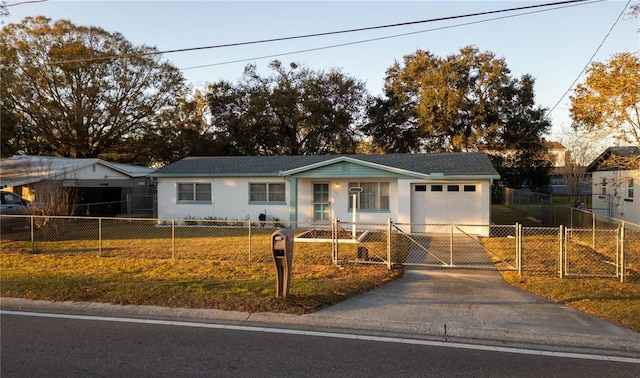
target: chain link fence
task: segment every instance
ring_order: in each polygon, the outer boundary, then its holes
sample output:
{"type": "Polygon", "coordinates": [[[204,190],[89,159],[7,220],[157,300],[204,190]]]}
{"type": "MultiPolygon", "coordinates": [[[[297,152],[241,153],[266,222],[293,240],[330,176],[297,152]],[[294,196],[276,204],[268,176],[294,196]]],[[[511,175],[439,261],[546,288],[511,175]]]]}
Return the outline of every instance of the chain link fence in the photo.
{"type": "Polygon", "coordinates": [[[531,218],[538,220],[544,225],[556,225],[555,205],[552,200],[551,195],[542,193],[527,191],[503,187],[498,189],[497,195],[500,203],[507,207],[518,211],[531,218]]]}
{"type": "Polygon", "coordinates": [[[306,243],[294,253],[294,262],[309,264],[332,264],[331,225],[272,222],[252,222],[243,220],[171,219],[127,218],[103,218],[48,216],[14,216],[2,215],[0,219],[3,227],[2,238],[4,251],[39,253],[52,253],[68,255],[93,255],[105,257],[161,259],[199,259],[233,261],[272,262],[271,234],[279,228],[290,228],[302,238],[328,231],[327,241],[319,240],[315,243],[306,243]]]}
{"type": "Polygon", "coordinates": [[[636,279],[640,279],[640,225],[634,224],[626,223],[624,228],[622,230],[623,234],[622,238],[623,242],[622,245],[623,254],[622,252],[623,259],[620,263],[623,269],[621,272],[624,278],[634,274],[636,279]]]}
{"type": "Polygon", "coordinates": [[[640,270],[640,226],[624,222],[608,222],[583,212],[577,212],[572,217],[576,222],[570,227],[524,227],[520,225],[422,225],[395,223],[390,220],[386,223],[353,223],[336,221],[322,224],[273,221],[258,222],[246,220],[208,219],[93,218],[89,217],[19,216],[0,215],[1,239],[2,253],[45,253],[112,258],[129,258],[177,260],[190,259],[268,263],[273,261],[272,234],[280,228],[289,228],[295,234],[293,264],[324,265],[369,264],[435,266],[458,267],[495,267],[502,270],[515,270],[522,274],[595,277],[638,278],[640,270]],[[410,232],[414,227],[421,230],[436,230],[440,232],[410,232]]]}
{"type": "Polygon", "coordinates": [[[613,277],[617,277],[619,272],[621,261],[619,260],[620,252],[620,237],[618,229],[594,229],[570,228],[566,230],[565,242],[564,269],[563,275],[572,276],[613,277]]]}
{"type": "Polygon", "coordinates": [[[567,244],[567,262],[565,268],[567,275],[598,276],[603,277],[640,278],[640,225],[588,211],[575,208],[572,208],[570,214],[570,227],[567,231],[569,238],[567,244]],[[597,264],[590,264],[589,269],[585,268],[584,260],[587,256],[590,261],[597,261],[597,264]]]}
{"type": "Polygon", "coordinates": [[[516,259],[516,264],[520,272],[525,272],[531,275],[557,275],[559,271],[559,262],[561,246],[560,241],[560,229],[551,227],[525,227],[519,226],[519,235],[517,243],[518,247],[516,259]]]}

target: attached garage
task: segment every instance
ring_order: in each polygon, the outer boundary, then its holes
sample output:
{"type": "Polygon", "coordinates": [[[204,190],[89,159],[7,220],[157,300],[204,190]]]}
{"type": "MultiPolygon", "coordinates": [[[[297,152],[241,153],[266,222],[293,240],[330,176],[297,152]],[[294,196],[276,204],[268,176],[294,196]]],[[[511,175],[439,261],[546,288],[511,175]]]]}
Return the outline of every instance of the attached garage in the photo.
{"type": "Polygon", "coordinates": [[[418,183],[412,184],[411,195],[411,232],[449,232],[451,225],[476,225],[489,224],[489,220],[483,215],[487,204],[486,192],[483,196],[484,186],[481,181],[476,183],[440,182],[432,183],[418,183]]]}

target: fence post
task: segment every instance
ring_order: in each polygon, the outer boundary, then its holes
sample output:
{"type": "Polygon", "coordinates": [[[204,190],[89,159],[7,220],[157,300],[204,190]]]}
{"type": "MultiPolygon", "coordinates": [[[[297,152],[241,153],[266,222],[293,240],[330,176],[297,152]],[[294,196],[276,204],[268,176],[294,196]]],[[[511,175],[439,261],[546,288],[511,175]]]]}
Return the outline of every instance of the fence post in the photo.
{"type": "Polygon", "coordinates": [[[392,241],[392,219],[388,217],[387,228],[387,266],[389,270],[391,269],[392,265],[391,257],[392,241]]]}
{"type": "Polygon", "coordinates": [[[249,262],[251,262],[251,222],[250,220],[246,222],[249,223],[249,262]]]}
{"type": "Polygon", "coordinates": [[[172,219],[171,222],[171,231],[172,249],[172,259],[175,260],[175,219],[172,219]]]}
{"type": "Polygon", "coordinates": [[[625,223],[623,220],[621,227],[620,226],[619,239],[619,246],[620,254],[619,252],[620,258],[619,256],[620,268],[619,270],[620,274],[620,282],[624,282],[625,280],[625,273],[626,275],[625,266],[625,251],[624,247],[625,243],[625,223]]]}
{"type": "Polygon", "coordinates": [[[331,226],[331,260],[333,260],[333,264],[336,265],[338,264],[338,222],[340,222],[340,219],[336,218],[334,218],[332,223],[331,226]]]}
{"type": "Polygon", "coordinates": [[[252,230],[251,225],[251,221],[248,221],[248,261],[251,262],[252,254],[252,236],[251,232],[252,230]]]}
{"type": "Polygon", "coordinates": [[[34,222],[34,215],[30,216],[30,233],[32,253],[35,253],[35,234],[34,229],[35,231],[34,222]]]}
{"type": "Polygon", "coordinates": [[[99,255],[97,256],[101,257],[102,255],[102,218],[98,218],[98,224],[99,242],[99,255]]]}
{"type": "Polygon", "coordinates": [[[522,274],[522,225],[516,223],[516,264],[518,271],[518,275],[521,276],[522,274]]]}
{"type": "Polygon", "coordinates": [[[574,209],[573,207],[570,207],[569,210],[570,215],[569,220],[569,225],[572,229],[573,228],[575,227],[573,223],[574,209]]]}
{"type": "Polygon", "coordinates": [[[450,250],[450,266],[453,266],[453,238],[454,226],[452,223],[450,226],[450,244],[449,242],[450,250]]]}
{"type": "Polygon", "coordinates": [[[595,213],[592,212],[592,244],[591,248],[595,250],[595,246],[596,230],[596,224],[595,213]]]}
{"type": "Polygon", "coordinates": [[[559,270],[559,278],[564,278],[564,268],[563,263],[564,253],[562,252],[566,251],[566,244],[564,243],[566,234],[564,231],[564,226],[560,224],[559,229],[559,258],[558,262],[559,270]]]}

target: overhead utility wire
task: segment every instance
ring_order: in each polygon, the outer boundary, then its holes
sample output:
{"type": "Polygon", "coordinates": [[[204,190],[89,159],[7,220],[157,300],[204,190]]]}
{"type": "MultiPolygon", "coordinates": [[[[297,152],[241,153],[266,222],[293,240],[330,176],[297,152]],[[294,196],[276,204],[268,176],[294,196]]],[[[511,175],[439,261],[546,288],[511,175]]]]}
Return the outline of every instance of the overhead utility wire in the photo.
{"type": "Polygon", "coordinates": [[[600,50],[624,14],[629,5],[632,0],[628,0],[627,4],[625,6],[622,10],[613,24],[601,42],[592,55],[569,87],[564,93],[561,97],[551,109],[548,113],[551,114],[556,108],[564,98],[571,90],[588,67],[592,62],[597,54],[600,50]]]}
{"type": "Polygon", "coordinates": [[[532,11],[511,15],[497,17],[476,21],[474,21],[452,25],[405,33],[373,38],[318,47],[280,53],[249,58],[207,64],[195,66],[180,68],[181,71],[202,68],[224,65],[277,57],[286,55],[290,55],[322,50],[353,45],[389,39],[430,32],[471,25],[527,15],[544,12],[553,11],[559,9],[584,5],[590,4],[603,1],[604,0],[596,0],[577,4],[570,4],[550,9],[545,9],[532,11]]]}
{"type": "Polygon", "coordinates": [[[37,3],[49,1],[47,0],[25,0],[27,1],[22,1],[17,3],[13,3],[9,4],[9,3],[1,5],[4,7],[9,7],[27,4],[33,3],[37,3]]]}
{"type": "MultiPolygon", "coordinates": [[[[556,108],[562,100],[571,90],[576,83],[587,68],[591,63],[617,24],[630,4],[631,0],[629,0],[625,6],[622,10],[605,36],[593,54],[585,65],[572,83],[567,89],[561,97],[556,103],[549,111],[546,115],[550,115],[556,108]]],[[[519,139],[517,143],[521,142],[533,132],[536,128],[531,128],[519,139]]]]}
{"type": "MultiPolygon", "coordinates": [[[[438,18],[385,25],[369,27],[351,29],[329,32],[318,33],[287,37],[260,40],[207,46],[158,51],[139,53],[130,55],[142,56],[166,54],[211,49],[268,43],[282,41],[308,38],[373,30],[404,26],[457,19],[515,11],[569,4],[586,2],[589,0],[568,0],[566,1],[558,2],[534,5],[512,8],[453,16],[442,17],[438,18]]],[[[100,57],[76,59],[52,62],[49,64],[61,64],[118,58],[130,56],[126,54],[124,55],[119,55],[100,57]]]]}

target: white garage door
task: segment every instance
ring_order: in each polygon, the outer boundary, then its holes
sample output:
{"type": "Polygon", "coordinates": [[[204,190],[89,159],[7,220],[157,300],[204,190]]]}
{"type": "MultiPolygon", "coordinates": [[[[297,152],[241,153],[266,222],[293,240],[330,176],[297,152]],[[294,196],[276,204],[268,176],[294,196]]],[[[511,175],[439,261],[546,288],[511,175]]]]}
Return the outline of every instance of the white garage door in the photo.
{"type": "Polygon", "coordinates": [[[482,219],[481,213],[482,207],[480,184],[461,184],[437,183],[435,184],[413,184],[411,190],[411,212],[412,232],[449,232],[451,224],[480,224],[482,219]]]}

